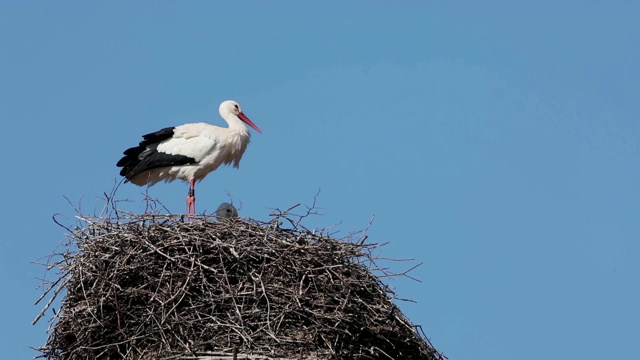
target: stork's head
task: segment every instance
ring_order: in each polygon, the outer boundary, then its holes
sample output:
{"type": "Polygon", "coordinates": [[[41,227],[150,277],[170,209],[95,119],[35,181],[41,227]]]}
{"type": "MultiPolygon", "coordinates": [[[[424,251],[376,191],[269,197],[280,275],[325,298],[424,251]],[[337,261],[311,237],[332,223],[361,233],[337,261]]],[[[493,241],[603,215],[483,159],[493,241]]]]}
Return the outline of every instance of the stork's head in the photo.
{"type": "Polygon", "coordinates": [[[223,115],[223,113],[230,113],[236,115],[243,112],[239,103],[233,100],[228,100],[221,103],[219,109],[220,114],[223,115]]]}
{"type": "Polygon", "coordinates": [[[240,104],[232,100],[228,100],[221,103],[219,108],[219,112],[222,117],[226,119],[228,115],[234,116],[240,119],[248,125],[257,131],[257,132],[262,133],[262,132],[247,116],[243,114],[240,104]]]}
{"type": "Polygon", "coordinates": [[[236,208],[231,204],[224,202],[218,207],[218,208],[215,213],[216,217],[219,221],[224,221],[222,220],[238,217],[238,212],[236,208]]]}

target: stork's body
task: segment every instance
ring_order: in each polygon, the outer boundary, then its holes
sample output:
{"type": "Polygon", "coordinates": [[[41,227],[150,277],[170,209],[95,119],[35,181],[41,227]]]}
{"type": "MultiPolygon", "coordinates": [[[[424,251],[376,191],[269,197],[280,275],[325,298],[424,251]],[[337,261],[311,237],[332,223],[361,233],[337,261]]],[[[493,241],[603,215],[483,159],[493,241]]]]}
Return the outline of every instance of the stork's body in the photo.
{"type": "Polygon", "coordinates": [[[220,106],[220,115],[229,125],[228,129],[204,123],[194,123],[165,128],[155,132],[143,135],[143,139],[138,146],[130,148],[124,151],[124,156],[118,161],[117,166],[122,168],[120,175],[124,176],[126,180],[140,186],[153,185],[161,181],[169,182],[179,179],[190,183],[189,193],[187,197],[187,214],[195,214],[195,183],[200,181],[223,164],[232,164],[237,168],[250,140],[250,134],[245,123],[261,133],[260,129],[247,117],[243,113],[238,103],[234,101],[225,101],[220,106]]]}

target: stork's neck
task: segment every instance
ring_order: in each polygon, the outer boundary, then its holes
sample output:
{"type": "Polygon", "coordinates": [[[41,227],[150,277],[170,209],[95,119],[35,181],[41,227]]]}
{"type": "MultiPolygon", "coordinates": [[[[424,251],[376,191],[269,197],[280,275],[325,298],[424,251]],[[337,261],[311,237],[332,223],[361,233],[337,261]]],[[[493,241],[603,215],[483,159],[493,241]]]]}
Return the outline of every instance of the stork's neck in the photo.
{"type": "Polygon", "coordinates": [[[246,134],[249,134],[249,131],[244,122],[236,115],[230,112],[228,112],[226,113],[221,114],[222,118],[228,123],[230,132],[231,131],[238,132],[246,134]]]}

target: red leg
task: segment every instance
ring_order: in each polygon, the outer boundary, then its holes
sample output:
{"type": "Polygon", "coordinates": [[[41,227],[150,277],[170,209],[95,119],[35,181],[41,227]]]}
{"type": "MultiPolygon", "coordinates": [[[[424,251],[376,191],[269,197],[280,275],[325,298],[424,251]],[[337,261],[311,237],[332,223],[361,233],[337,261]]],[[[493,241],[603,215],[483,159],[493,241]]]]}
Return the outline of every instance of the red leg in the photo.
{"type": "Polygon", "coordinates": [[[191,180],[190,181],[190,186],[187,198],[187,214],[190,219],[190,215],[194,215],[194,217],[196,213],[195,206],[195,180],[193,179],[191,180]]]}

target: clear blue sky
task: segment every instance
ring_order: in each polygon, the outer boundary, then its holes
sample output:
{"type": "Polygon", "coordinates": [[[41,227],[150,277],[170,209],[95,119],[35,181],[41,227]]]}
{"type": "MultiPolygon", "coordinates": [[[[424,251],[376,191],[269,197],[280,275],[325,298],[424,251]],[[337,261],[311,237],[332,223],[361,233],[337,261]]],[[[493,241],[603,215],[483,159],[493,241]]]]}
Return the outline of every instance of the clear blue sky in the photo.
{"type": "MultiPolygon", "coordinates": [[[[3,132],[0,153],[3,159],[0,257],[2,328],[0,347],[6,359],[30,358],[37,353],[27,348],[44,344],[47,322],[29,325],[41,308],[33,305],[43,269],[31,264],[62,242],[65,232],[50,221],[53,213],[75,214],[64,195],[90,213],[103,204],[98,198],[119,179],[115,163],[125,148],[137,144],[142,134],[185,122],[206,121],[222,126],[217,110],[220,101],[235,98],[264,133],[254,135],[239,169],[221,168],[198,185],[198,211],[212,211],[232,192],[234,201],[243,203],[241,215],[267,220],[271,208],[285,208],[300,202],[309,204],[320,188],[319,204],[326,215],[313,219],[311,226],[336,224],[343,234],[364,228],[375,213],[371,242],[390,242],[382,254],[391,257],[411,257],[425,264],[412,274],[423,282],[393,281],[400,296],[418,301],[400,305],[411,320],[422,325],[436,347],[452,359],[639,359],[640,312],[640,152],[640,4],[629,1],[587,2],[575,1],[451,3],[360,1],[328,2],[173,2],[3,1],[0,6],[0,116],[3,132]]],[[[183,212],[187,185],[178,182],[153,186],[149,194],[162,200],[172,212],[183,212]]],[[[143,189],[126,183],[117,194],[134,211],[142,211],[143,189]]]]}

